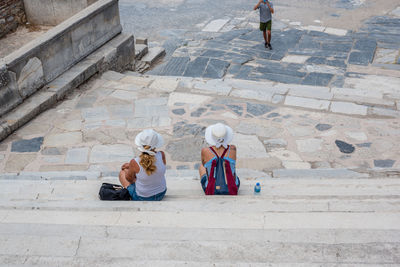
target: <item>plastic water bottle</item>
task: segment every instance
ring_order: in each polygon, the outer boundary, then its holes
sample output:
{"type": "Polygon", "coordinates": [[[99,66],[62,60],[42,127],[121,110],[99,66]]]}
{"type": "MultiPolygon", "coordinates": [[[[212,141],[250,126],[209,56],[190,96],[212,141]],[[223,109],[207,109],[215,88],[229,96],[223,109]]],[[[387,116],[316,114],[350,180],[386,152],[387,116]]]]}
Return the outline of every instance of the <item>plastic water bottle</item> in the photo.
{"type": "Polygon", "coordinates": [[[260,183],[256,183],[255,187],[254,188],[254,193],[255,195],[259,195],[261,190],[261,186],[260,183]]]}

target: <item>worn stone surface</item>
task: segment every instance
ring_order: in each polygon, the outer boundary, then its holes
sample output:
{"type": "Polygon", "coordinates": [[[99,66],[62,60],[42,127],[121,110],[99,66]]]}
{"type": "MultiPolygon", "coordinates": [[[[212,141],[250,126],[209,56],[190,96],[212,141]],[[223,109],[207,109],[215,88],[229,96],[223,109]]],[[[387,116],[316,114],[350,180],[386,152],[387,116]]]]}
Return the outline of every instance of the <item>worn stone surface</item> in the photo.
{"type": "Polygon", "coordinates": [[[37,155],[35,154],[10,154],[4,168],[5,173],[6,172],[18,172],[24,170],[27,165],[31,163],[36,159],[37,155]]]}
{"type": "Polygon", "coordinates": [[[12,144],[11,148],[11,152],[38,152],[43,142],[43,137],[39,137],[37,138],[30,139],[28,140],[24,140],[14,141],[12,144]]]}
{"type": "Polygon", "coordinates": [[[87,163],[88,159],[88,156],[89,148],[85,147],[81,148],[73,148],[68,150],[66,154],[65,164],[80,164],[87,163]]]}
{"type": "Polygon", "coordinates": [[[133,150],[132,147],[125,145],[119,144],[116,144],[112,145],[95,145],[92,149],[90,154],[89,161],[91,163],[98,163],[119,162],[129,162],[134,156],[133,150]]]}

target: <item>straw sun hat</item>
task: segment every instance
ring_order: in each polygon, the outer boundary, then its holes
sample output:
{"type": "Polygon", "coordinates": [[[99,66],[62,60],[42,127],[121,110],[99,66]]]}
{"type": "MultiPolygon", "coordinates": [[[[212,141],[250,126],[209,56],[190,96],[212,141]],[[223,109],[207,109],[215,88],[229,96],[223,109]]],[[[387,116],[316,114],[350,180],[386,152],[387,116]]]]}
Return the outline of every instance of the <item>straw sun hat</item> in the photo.
{"type": "Polygon", "coordinates": [[[232,128],[226,125],[221,123],[216,123],[218,124],[214,124],[207,127],[205,133],[205,139],[208,144],[212,146],[214,146],[218,148],[222,146],[226,148],[232,140],[233,138],[233,132],[232,128]]]}
{"type": "Polygon", "coordinates": [[[135,144],[136,144],[139,151],[147,153],[151,155],[155,155],[154,149],[159,148],[164,144],[164,141],[161,135],[155,131],[151,129],[146,129],[141,132],[136,136],[135,140],[135,144]],[[150,146],[150,149],[146,150],[143,146],[150,146]]]}

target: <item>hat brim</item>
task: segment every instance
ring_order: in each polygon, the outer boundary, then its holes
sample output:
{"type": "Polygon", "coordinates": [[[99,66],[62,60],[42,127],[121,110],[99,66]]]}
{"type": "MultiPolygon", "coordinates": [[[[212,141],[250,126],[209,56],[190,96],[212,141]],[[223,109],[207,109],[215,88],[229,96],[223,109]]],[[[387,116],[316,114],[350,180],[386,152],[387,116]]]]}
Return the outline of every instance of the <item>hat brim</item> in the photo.
{"type": "MultiPolygon", "coordinates": [[[[164,141],[162,136],[159,133],[155,132],[157,136],[157,144],[153,147],[158,148],[159,148],[163,146],[164,145],[164,141]]],[[[140,140],[141,140],[141,136],[143,133],[143,131],[139,133],[135,138],[135,142],[136,146],[141,147],[145,145],[147,144],[142,144],[140,140]]]]}
{"type": "MultiPolygon", "coordinates": [[[[208,144],[212,146],[215,146],[217,142],[217,141],[212,134],[212,129],[215,125],[215,124],[207,127],[205,131],[205,139],[208,144]]],[[[233,138],[233,132],[232,128],[226,125],[224,125],[226,129],[226,134],[224,138],[226,144],[230,144],[233,138]]]]}

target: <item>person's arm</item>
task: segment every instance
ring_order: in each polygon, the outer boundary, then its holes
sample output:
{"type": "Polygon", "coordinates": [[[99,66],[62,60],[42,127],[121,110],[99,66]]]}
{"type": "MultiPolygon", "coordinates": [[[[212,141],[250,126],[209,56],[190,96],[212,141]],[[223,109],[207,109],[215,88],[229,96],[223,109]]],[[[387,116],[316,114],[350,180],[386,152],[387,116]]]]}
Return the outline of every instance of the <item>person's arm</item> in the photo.
{"type": "Polygon", "coordinates": [[[254,10],[257,10],[262,2],[263,2],[263,0],[259,0],[259,1],[255,7],[254,6],[254,10]]]}
{"type": "Polygon", "coordinates": [[[206,162],[206,151],[209,149],[207,148],[203,148],[201,151],[201,160],[203,167],[206,162]]]}
{"type": "Polygon", "coordinates": [[[160,151],[162,155],[162,159],[165,166],[166,164],[166,157],[164,152],[162,151],[160,151]]]}
{"type": "Polygon", "coordinates": [[[136,172],[137,174],[140,170],[140,168],[137,162],[133,159],[132,159],[129,164],[129,168],[125,169],[124,170],[126,174],[125,176],[128,181],[132,183],[136,182],[136,172]]]}
{"type": "Polygon", "coordinates": [[[272,7],[268,1],[266,3],[268,6],[271,12],[271,14],[275,14],[274,13],[273,5],[272,7]]]}

